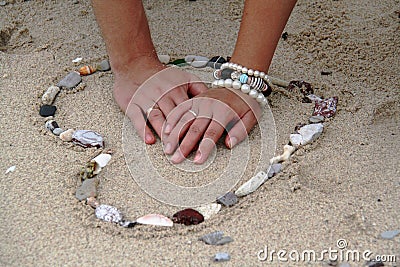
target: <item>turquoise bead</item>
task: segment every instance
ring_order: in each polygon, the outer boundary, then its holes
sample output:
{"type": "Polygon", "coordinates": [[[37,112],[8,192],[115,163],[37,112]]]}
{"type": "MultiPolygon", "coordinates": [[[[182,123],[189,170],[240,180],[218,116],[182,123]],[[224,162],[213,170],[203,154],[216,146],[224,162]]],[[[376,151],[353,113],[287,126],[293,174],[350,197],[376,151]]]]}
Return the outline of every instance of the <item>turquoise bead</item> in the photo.
{"type": "Polygon", "coordinates": [[[242,84],[246,84],[248,80],[248,76],[246,74],[242,74],[239,78],[239,79],[242,84]]]}

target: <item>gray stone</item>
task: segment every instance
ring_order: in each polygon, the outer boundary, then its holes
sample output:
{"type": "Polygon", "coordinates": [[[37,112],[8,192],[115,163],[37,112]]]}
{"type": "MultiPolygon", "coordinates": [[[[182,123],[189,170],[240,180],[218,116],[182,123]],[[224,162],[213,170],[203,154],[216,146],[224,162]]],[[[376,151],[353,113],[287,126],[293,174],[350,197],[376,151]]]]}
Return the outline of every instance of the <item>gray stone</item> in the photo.
{"type": "Polygon", "coordinates": [[[193,67],[198,68],[202,68],[206,67],[208,62],[209,62],[209,58],[201,56],[191,55],[189,55],[185,57],[185,61],[193,67]]]}
{"type": "Polygon", "coordinates": [[[8,4],[7,3],[6,1],[0,1],[0,6],[4,6],[8,4]]]}
{"type": "Polygon", "coordinates": [[[99,183],[98,179],[96,178],[91,178],[93,179],[88,179],[84,180],[82,184],[77,190],[75,195],[78,200],[82,201],[90,197],[96,197],[97,195],[97,187],[99,183]]]}
{"type": "Polygon", "coordinates": [[[319,123],[324,121],[324,117],[320,115],[314,115],[316,116],[311,116],[309,119],[310,122],[313,123],[319,123]]]}
{"type": "Polygon", "coordinates": [[[225,234],[221,231],[217,231],[205,235],[203,236],[199,239],[209,245],[223,245],[231,242],[234,240],[229,236],[222,236],[225,234]]]}
{"type": "Polygon", "coordinates": [[[345,262],[344,263],[340,263],[338,267],[351,267],[351,265],[349,263],[345,262]]]}
{"type": "Polygon", "coordinates": [[[71,72],[60,81],[57,85],[58,87],[63,88],[72,89],[78,85],[82,80],[81,76],[78,72],[72,71],[74,72],[71,72]]]}
{"type": "Polygon", "coordinates": [[[222,196],[217,199],[217,203],[221,204],[228,207],[235,205],[238,201],[238,199],[234,192],[229,192],[222,196]]]}
{"type": "Polygon", "coordinates": [[[306,125],[300,128],[299,133],[302,137],[303,139],[301,143],[303,145],[305,145],[313,142],[314,141],[322,134],[323,130],[323,125],[322,123],[318,123],[316,124],[312,124],[306,125]]]}
{"type": "Polygon", "coordinates": [[[110,64],[108,59],[101,61],[97,66],[97,70],[102,71],[109,71],[111,68],[110,64]]]}
{"type": "Polygon", "coordinates": [[[56,128],[60,128],[59,127],[56,121],[52,120],[48,120],[47,122],[46,120],[45,127],[48,131],[53,132],[56,128]]]}
{"type": "Polygon", "coordinates": [[[53,134],[59,136],[63,131],[64,133],[64,130],[60,128],[55,128],[52,132],[53,134]]]}
{"type": "Polygon", "coordinates": [[[268,174],[268,178],[270,178],[274,176],[281,171],[282,167],[282,164],[278,163],[276,164],[272,164],[269,170],[268,174]]]}
{"type": "Polygon", "coordinates": [[[302,144],[303,138],[300,134],[291,134],[289,139],[291,144],[294,146],[300,146],[302,144]]]}
{"type": "Polygon", "coordinates": [[[381,238],[386,239],[392,239],[400,233],[400,230],[389,230],[391,231],[386,231],[382,233],[381,234],[381,238]]]}
{"type": "Polygon", "coordinates": [[[225,252],[220,252],[215,255],[213,260],[216,262],[220,262],[229,261],[231,258],[229,254],[225,252]]]}

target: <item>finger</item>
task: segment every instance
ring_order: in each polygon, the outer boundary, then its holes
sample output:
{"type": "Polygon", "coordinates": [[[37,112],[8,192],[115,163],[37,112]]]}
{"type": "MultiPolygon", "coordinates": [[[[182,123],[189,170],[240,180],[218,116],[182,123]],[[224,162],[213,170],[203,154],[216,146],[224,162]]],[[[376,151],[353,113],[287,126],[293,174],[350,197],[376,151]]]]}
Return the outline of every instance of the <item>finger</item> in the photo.
{"type": "Polygon", "coordinates": [[[134,104],[132,104],[126,109],[126,114],[133,124],[139,136],[143,139],[146,144],[154,144],[156,140],[151,130],[146,123],[143,113],[140,107],[134,104]]]}
{"type": "Polygon", "coordinates": [[[193,161],[197,164],[201,164],[205,162],[215,146],[215,144],[219,139],[222,135],[224,131],[224,127],[219,123],[214,120],[212,120],[204,134],[203,140],[201,142],[199,146],[199,148],[193,161]]]}
{"type": "Polygon", "coordinates": [[[159,108],[162,112],[164,115],[164,117],[168,116],[169,113],[174,109],[176,105],[175,104],[169,96],[170,95],[166,95],[161,98],[162,99],[156,100],[159,102],[156,102],[159,108]]]}
{"type": "Polygon", "coordinates": [[[202,82],[200,82],[200,79],[196,77],[197,78],[193,78],[191,82],[190,82],[188,86],[189,86],[189,90],[188,92],[192,97],[202,93],[208,90],[207,86],[202,82]]]}
{"type": "Polygon", "coordinates": [[[201,139],[208,126],[210,122],[210,119],[206,118],[197,118],[191,125],[185,135],[179,147],[171,158],[172,163],[179,163],[183,161],[190,153],[201,139]]]}
{"type": "Polygon", "coordinates": [[[157,108],[153,108],[155,109],[150,109],[149,113],[147,114],[149,123],[150,123],[157,134],[161,139],[162,133],[162,129],[165,119],[163,112],[159,109],[157,108]]]}
{"type": "Polygon", "coordinates": [[[175,125],[171,132],[169,136],[165,137],[163,140],[165,144],[164,152],[167,154],[172,154],[176,149],[180,140],[185,134],[195,119],[194,115],[192,113],[188,112],[182,116],[182,117],[179,122],[175,125]]]}
{"type": "Polygon", "coordinates": [[[182,86],[180,86],[174,90],[176,90],[176,94],[175,92],[172,98],[171,96],[173,102],[175,103],[175,107],[176,106],[188,100],[189,98],[187,93],[184,87],[182,86]]]}
{"type": "Polygon", "coordinates": [[[257,122],[256,118],[251,110],[249,110],[232,128],[228,133],[228,134],[225,139],[225,144],[228,148],[232,148],[239,143],[245,139],[250,131],[256,123],[257,122]]]}
{"type": "Polygon", "coordinates": [[[166,123],[164,131],[165,134],[170,134],[172,130],[173,129],[174,129],[176,125],[180,120],[187,112],[187,111],[191,109],[192,105],[192,101],[190,100],[185,102],[184,102],[174,108],[173,112],[169,113],[166,118],[166,123]]]}

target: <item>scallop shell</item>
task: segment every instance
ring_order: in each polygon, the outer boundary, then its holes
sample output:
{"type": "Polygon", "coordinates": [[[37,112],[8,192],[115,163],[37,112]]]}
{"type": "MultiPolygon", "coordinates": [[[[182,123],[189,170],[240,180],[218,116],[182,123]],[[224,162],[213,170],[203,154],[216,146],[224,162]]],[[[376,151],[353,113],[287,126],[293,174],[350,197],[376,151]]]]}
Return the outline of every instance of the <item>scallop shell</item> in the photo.
{"type": "Polygon", "coordinates": [[[144,224],[158,226],[164,226],[171,227],[173,226],[173,222],[168,218],[162,215],[158,214],[150,214],[146,215],[137,219],[136,222],[140,224],[144,224]]]}
{"type": "Polygon", "coordinates": [[[80,68],[79,69],[78,71],[81,76],[84,76],[92,74],[95,72],[96,72],[96,68],[95,68],[91,66],[84,66],[80,68]]]}
{"type": "Polygon", "coordinates": [[[268,179],[268,175],[265,172],[261,171],[260,171],[257,175],[253,177],[242,185],[242,186],[235,191],[235,194],[239,197],[245,196],[253,192],[258,188],[268,179]]]}
{"type": "Polygon", "coordinates": [[[220,210],[222,206],[220,205],[222,204],[212,203],[210,204],[194,208],[194,210],[195,210],[202,214],[205,220],[207,220],[212,217],[212,216],[217,214],[220,210]]]}
{"type": "Polygon", "coordinates": [[[99,174],[102,169],[103,168],[108,164],[111,159],[111,155],[109,154],[101,153],[103,154],[100,154],[91,160],[91,161],[96,163],[93,172],[95,175],[99,174]]]}
{"type": "Polygon", "coordinates": [[[98,206],[95,211],[95,214],[97,218],[107,222],[119,223],[122,219],[122,216],[120,212],[115,207],[107,205],[101,204],[103,205],[98,206]]]}

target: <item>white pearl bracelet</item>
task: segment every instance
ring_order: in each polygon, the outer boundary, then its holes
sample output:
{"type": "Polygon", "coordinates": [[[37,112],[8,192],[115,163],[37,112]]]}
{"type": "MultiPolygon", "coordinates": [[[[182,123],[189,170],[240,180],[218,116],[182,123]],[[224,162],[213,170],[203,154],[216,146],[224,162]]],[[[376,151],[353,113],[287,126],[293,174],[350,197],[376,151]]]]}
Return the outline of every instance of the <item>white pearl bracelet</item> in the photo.
{"type": "Polygon", "coordinates": [[[220,69],[222,70],[228,68],[232,69],[236,71],[241,72],[244,74],[248,74],[250,76],[259,77],[263,79],[269,86],[271,86],[271,82],[268,76],[265,72],[260,71],[251,69],[248,69],[248,68],[238,64],[230,62],[227,62],[222,64],[220,69]]]}
{"type": "Polygon", "coordinates": [[[260,92],[254,89],[251,89],[250,85],[249,85],[245,83],[242,84],[239,80],[225,79],[218,79],[220,80],[215,80],[212,84],[212,88],[217,88],[226,87],[224,88],[239,90],[244,93],[255,99],[263,108],[268,102],[267,98],[260,92]]]}

